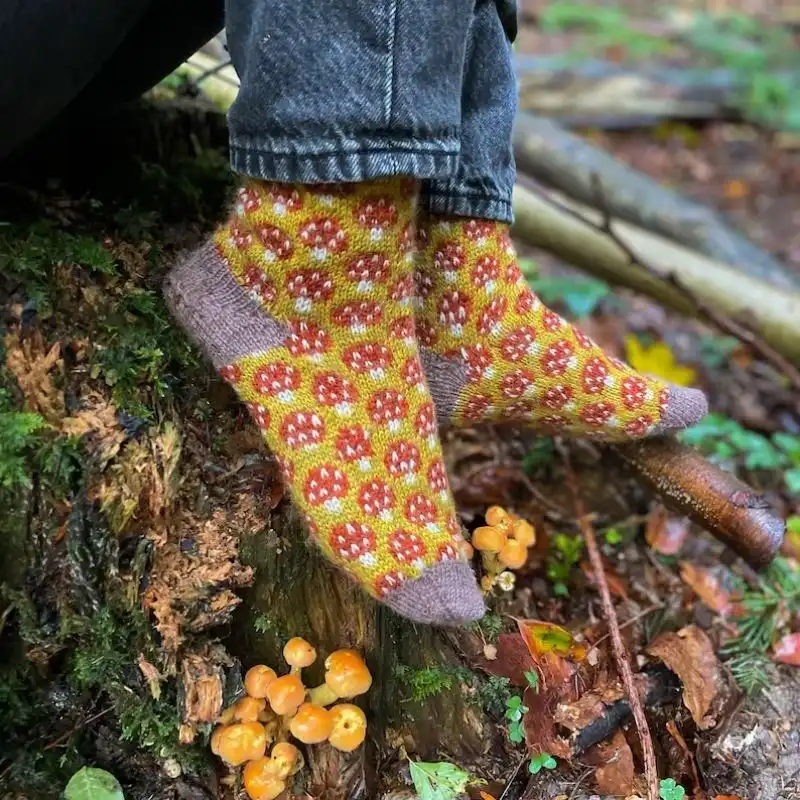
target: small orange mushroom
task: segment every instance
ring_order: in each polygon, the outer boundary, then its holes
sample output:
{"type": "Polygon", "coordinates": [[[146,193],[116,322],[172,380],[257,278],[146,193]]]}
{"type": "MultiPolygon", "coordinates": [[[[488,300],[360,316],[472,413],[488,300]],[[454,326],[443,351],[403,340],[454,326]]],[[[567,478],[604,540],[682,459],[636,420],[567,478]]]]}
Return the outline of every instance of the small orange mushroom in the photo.
{"type": "Polygon", "coordinates": [[[522,567],[526,563],[528,555],[528,551],[527,547],[516,539],[509,539],[499,553],[499,562],[510,569],[517,569],[522,567]]]}
{"type": "Polygon", "coordinates": [[[297,675],[291,674],[278,678],[267,687],[267,698],[273,711],[280,716],[295,714],[298,708],[305,698],[305,688],[297,675]]]}
{"type": "Polygon", "coordinates": [[[315,648],[307,641],[299,637],[294,637],[288,641],[283,650],[284,658],[291,667],[293,673],[306,667],[310,666],[316,661],[317,655],[315,648]]]}
{"type": "Polygon", "coordinates": [[[302,756],[297,747],[287,742],[281,742],[274,746],[270,755],[270,764],[268,768],[271,774],[282,780],[284,780],[294,774],[302,768],[303,762],[302,756]]]}
{"type": "Polygon", "coordinates": [[[245,765],[243,773],[245,791],[252,800],[274,800],[286,787],[286,783],[272,772],[272,759],[265,757],[250,761],[245,765]]]}
{"type": "Polygon", "coordinates": [[[367,723],[364,713],[359,707],[351,704],[341,704],[333,707],[330,711],[333,722],[333,729],[328,739],[329,743],[336,749],[346,752],[351,752],[361,745],[365,739],[367,723]]]}
{"type": "Polygon", "coordinates": [[[221,725],[225,725],[229,724],[234,721],[234,717],[236,709],[235,704],[230,706],[221,713],[216,722],[221,725]]]}
{"type": "Polygon", "coordinates": [[[308,703],[304,703],[290,722],[290,731],[295,738],[306,744],[313,744],[325,741],[331,733],[333,726],[333,720],[329,711],[323,707],[308,703]]]}
{"type": "Polygon", "coordinates": [[[506,534],[500,528],[489,526],[484,526],[476,529],[472,535],[472,543],[475,549],[484,552],[499,552],[503,547],[507,540],[506,534]]]}
{"type": "Polygon", "coordinates": [[[499,506],[495,505],[486,510],[485,518],[488,526],[494,527],[498,527],[506,531],[511,527],[511,518],[507,511],[499,506]]]}
{"type": "Polygon", "coordinates": [[[259,721],[259,717],[261,713],[265,709],[266,703],[264,699],[246,696],[240,699],[233,707],[234,715],[234,719],[240,722],[254,722],[259,721]]]}
{"type": "Polygon", "coordinates": [[[263,725],[257,722],[250,722],[246,723],[237,723],[217,728],[212,737],[211,743],[212,751],[231,766],[238,766],[247,761],[257,759],[263,756],[266,750],[267,742],[267,735],[263,725]]]}
{"type": "Polygon", "coordinates": [[[245,689],[248,695],[255,698],[267,698],[267,689],[272,682],[277,679],[277,675],[274,670],[264,665],[257,665],[249,669],[245,676],[244,683],[245,689]]]}
{"type": "Polygon", "coordinates": [[[531,547],[536,541],[535,530],[531,524],[525,520],[521,519],[514,523],[512,530],[512,535],[514,539],[522,544],[526,547],[531,547]]]}
{"type": "Polygon", "coordinates": [[[366,664],[357,651],[349,649],[334,651],[325,661],[326,672],[325,683],[311,690],[308,698],[313,705],[327,706],[339,699],[348,699],[363,694],[368,691],[372,684],[372,677],[366,664]]]}

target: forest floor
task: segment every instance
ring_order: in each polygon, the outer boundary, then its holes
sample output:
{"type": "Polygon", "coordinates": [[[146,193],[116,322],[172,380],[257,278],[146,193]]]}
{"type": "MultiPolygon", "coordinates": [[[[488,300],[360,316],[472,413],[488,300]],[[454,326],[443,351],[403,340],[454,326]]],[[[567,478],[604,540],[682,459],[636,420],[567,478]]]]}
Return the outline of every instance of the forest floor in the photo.
{"type": "MultiPolygon", "coordinates": [[[[171,323],[159,292],[166,269],[180,252],[199,243],[223,215],[233,182],[227,168],[224,119],[198,99],[152,105],[100,122],[89,141],[79,134],[64,139],[44,161],[20,163],[0,186],[0,296],[4,329],[0,356],[0,533],[6,549],[0,564],[0,798],[54,798],[82,765],[98,766],[117,776],[128,799],[233,797],[235,790],[209,752],[204,686],[228,703],[240,691],[242,667],[250,667],[244,638],[301,634],[239,603],[254,579],[252,550],[280,543],[287,502],[274,462],[236,400],[171,323]]],[[[800,416],[784,380],[740,343],[567,268],[544,253],[523,251],[527,274],[546,301],[580,323],[603,347],[643,370],[707,391],[713,414],[684,438],[762,492],[790,525],[784,552],[771,569],[759,576],[686,520],[670,514],[600,447],[570,445],[570,462],[597,533],[631,664],[658,685],[664,662],[684,683],[680,697],[668,680],[648,710],[665,800],[720,798],[800,799],[800,675],[800,597],[800,416]]],[[[604,617],[566,480],[562,451],[551,442],[516,430],[475,430],[446,433],[447,466],[465,526],[482,526],[487,508],[497,503],[533,523],[538,537],[525,567],[489,593],[490,614],[460,642],[461,664],[391,664],[394,703],[401,709],[456,695],[479,712],[484,736],[468,756],[446,741],[421,744],[398,723],[376,732],[354,784],[347,760],[331,771],[300,773],[294,797],[424,796],[403,756],[465,768],[478,783],[467,788],[474,800],[644,796],[639,739],[631,723],[618,730],[608,717],[621,698],[604,617]],[[581,733],[598,724],[608,725],[606,741],[584,751],[574,745],[581,733]],[[562,626],[554,647],[549,628],[531,622],[562,626]]],[[[748,125],[712,124],[620,133],[585,131],[590,140],[646,173],[724,211],[757,242],[791,264],[800,265],[800,155],[748,125]]],[[[374,695],[391,691],[376,680],[374,695]]]]}

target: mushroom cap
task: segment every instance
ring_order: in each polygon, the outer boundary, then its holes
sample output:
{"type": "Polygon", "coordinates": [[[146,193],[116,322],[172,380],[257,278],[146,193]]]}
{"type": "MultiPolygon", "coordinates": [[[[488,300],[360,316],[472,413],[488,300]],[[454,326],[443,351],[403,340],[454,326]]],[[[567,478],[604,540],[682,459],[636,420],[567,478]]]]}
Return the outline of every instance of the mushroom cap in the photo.
{"type": "Polygon", "coordinates": [[[507,530],[511,524],[511,518],[507,511],[500,506],[495,505],[490,507],[485,514],[487,525],[494,527],[499,527],[507,530]]]}
{"type": "Polygon", "coordinates": [[[509,539],[500,551],[499,560],[504,566],[513,569],[519,569],[526,563],[528,555],[528,551],[527,547],[516,539],[509,539]]]}
{"type": "Polygon", "coordinates": [[[525,520],[520,519],[513,524],[511,536],[526,547],[531,547],[535,542],[536,537],[534,528],[530,523],[525,520]]]}
{"type": "Polygon", "coordinates": [[[267,698],[273,711],[280,716],[287,715],[293,715],[305,698],[305,688],[298,676],[289,674],[281,677],[272,682],[267,689],[267,698]]]}
{"type": "Polygon", "coordinates": [[[264,699],[248,696],[244,696],[237,701],[233,708],[234,712],[234,719],[240,722],[254,722],[259,721],[259,715],[265,709],[266,703],[264,699]]]}
{"type": "Polygon", "coordinates": [[[252,800],[274,800],[286,787],[285,781],[275,776],[270,769],[271,759],[266,757],[262,757],[255,760],[250,761],[245,765],[243,773],[245,791],[252,800]]]}
{"type": "Polygon", "coordinates": [[[506,534],[500,528],[491,526],[484,526],[476,529],[472,534],[471,541],[474,548],[483,552],[492,552],[496,553],[501,551],[507,540],[506,534]]]}
{"type": "Polygon", "coordinates": [[[310,666],[316,661],[317,655],[315,648],[306,640],[299,637],[294,637],[288,641],[283,650],[283,654],[285,659],[290,666],[298,668],[304,668],[310,666]]]}
{"type": "Polygon", "coordinates": [[[305,744],[315,744],[326,740],[333,729],[333,720],[329,711],[323,707],[309,703],[303,703],[290,723],[290,730],[293,736],[305,744]]]}
{"type": "Polygon", "coordinates": [[[364,712],[357,706],[350,704],[341,704],[333,707],[330,711],[333,722],[333,729],[328,739],[329,743],[336,749],[346,752],[351,752],[361,745],[365,739],[367,723],[364,712]]]}
{"type": "Polygon", "coordinates": [[[267,698],[267,687],[278,678],[274,670],[264,665],[255,665],[246,673],[244,681],[245,689],[248,695],[255,698],[267,698]]]}
{"type": "Polygon", "coordinates": [[[245,762],[262,757],[266,751],[267,737],[264,726],[257,722],[247,722],[218,727],[212,738],[212,751],[231,766],[238,766],[245,762]]]}
{"type": "Polygon", "coordinates": [[[270,755],[270,762],[269,771],[279,779],[284,780],[294,774],[302,768],[303,762],[302,756],[297,747],[287,742],[281,742],[274,746],[270,755]]]}
{"type": "Polygon", "coordinates": [[[325,681],[328,687],[340,698],[351,698],[365,693],[372,686],[372,677],[364,661],[358,652],[348,649],[333,652],[326,660],[325,664],[326,670],[325,681]]]}

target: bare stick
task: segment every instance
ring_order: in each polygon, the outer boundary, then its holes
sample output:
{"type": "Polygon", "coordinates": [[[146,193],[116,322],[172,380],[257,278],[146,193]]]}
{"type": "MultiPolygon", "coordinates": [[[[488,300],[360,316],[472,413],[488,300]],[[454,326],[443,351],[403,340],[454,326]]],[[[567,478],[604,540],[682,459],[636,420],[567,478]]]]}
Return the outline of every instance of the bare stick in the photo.
{"type": "Polygon", "coordinates": [[[559,447],[565,465],[567,480],[574,498],[574,502],[580,528],[585,540],[589,556],[610,634],[617,668],[627,694],[642,747],[649,800],[659,800],[659,783],[654,748],[640,697],[635,685],[627,651],[622,638],[620,627],[609,589],[595,532],[584,507],[575,476],[571,466],[568,453],[565,448],[559,447]]]}

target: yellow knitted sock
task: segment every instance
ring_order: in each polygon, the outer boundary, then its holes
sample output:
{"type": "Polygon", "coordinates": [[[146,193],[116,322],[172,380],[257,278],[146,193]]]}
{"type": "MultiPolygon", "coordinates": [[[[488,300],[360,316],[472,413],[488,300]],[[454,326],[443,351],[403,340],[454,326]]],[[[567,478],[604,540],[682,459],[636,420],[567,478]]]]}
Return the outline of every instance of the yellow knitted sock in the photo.
{"type": "Polygon", "coordinates": [[[544,305],[529,288],[518,267],[507,225],[478,219],[428,217],[422,221],[420,232],[421,247],[417,279],[420,308],[417,315],[417,334],[426,356],[426,366],[440,418],[462,426],[484,421],[526,423],[546,433],[559,433],[613,440],[636,438],[690,426],[705,414],[708,408],[702,392],[673,386],[639,374],[618,359],[608,356],[587,336],[544,305]],[[461,380],[441,382],[432,377],[446,364],[461,370],[461,380]]]}
{"type": "Polygon", "coordinates": [[[166,293],[174,314],[244,401],[282,466],[296,504],[305,513],[311,533],[325,554],[373,595],[415,621],[452,625],[481,617],[485,609],[470,566],[463,561],[460,531],[443,463],[434,410],[420,360],[413,319],[416,182],[394,179],[361,184],[318,188],[249,182],[240,190],[230,221],[169,277],[166,293]]]}

